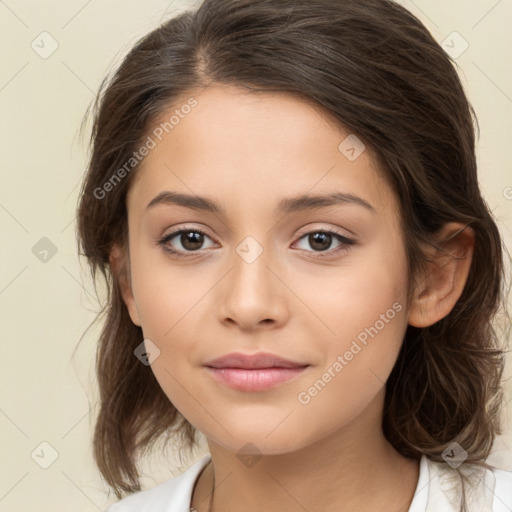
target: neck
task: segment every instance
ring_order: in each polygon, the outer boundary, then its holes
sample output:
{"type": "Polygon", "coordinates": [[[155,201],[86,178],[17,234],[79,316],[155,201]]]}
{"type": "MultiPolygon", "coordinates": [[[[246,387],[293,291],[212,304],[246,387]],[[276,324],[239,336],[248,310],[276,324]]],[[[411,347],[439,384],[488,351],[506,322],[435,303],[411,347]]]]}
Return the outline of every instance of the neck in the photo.
{"type": "MultiPolygon", "coordinates": [[[[212,460],[199,477],[194,494],[193,504],[198,512],[233,512],[237,511],[256,512],[263,510],[270,512],[294,511],[323,512],[346,512],[356,510],[364,510],[370,512],[404,511],[408,510],[416,488],[419,474],[419,463],[401,456],[388,442],[383,435],[380,421],[371,421],[361,417],[352,424],[300,449],[288,453],[256,456],[252,463],[242,462],[238,454],[208,439],[212,460]],[[215,473],[215,485],[212,508],[208,510],[213,484],[213,473],[215,473]]],[[[380,420],[378,415],[372,419],[380,420]]]]}

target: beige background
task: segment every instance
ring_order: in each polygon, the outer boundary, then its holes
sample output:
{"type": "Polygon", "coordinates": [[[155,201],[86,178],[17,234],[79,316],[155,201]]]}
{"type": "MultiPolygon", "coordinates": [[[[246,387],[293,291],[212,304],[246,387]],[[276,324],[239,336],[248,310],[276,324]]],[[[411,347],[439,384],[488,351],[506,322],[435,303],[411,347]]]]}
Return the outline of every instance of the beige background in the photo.
{"type": "MultiPolygon", "coordinates": [[[[72,353],[98,307],[86,267],[79,264],[75,246],[75,209],[79,184],[84,170],[86,149],[77,132],[83,116],[104,74],[143,34],[188,5],[185,1],[28,0],[0,0],[0,29],[2,37],[0,77],[1,149],[0,223],[2,248],[0,252],[1,369],[0,376],[0,427],[1,431],[0,512],[69,512],[92,512],[105,509],[116,498],[107,496],[107,488],[93,465],[90,447],[96,398],[93,364],[98,326],[87,332],[73,358],[72,353]],[[45,59],[39,55],[50,50],[53,43],[59,47],[45,59]]],[[[466,40],[469,48],[457,58],[463,83],[478,114],[482,131],[478,147],[481,187],[501,226],[509,251],[512,245],[512,175],[510,166],[512,126],[512,29],[512,2],[508,0],[451,1],[437,0],[403,0],[403,4],[420,17],[440,43],[446,39],[451,52],[462,52],[466,40]]],[[[512,469],[512,393],[509,381],[506,393],[508,404],[504,413],[506,432],[497,442],[490,461],[512,469]]],[[[181,471],[187,464],[162,455],[144,463],[144,484],[150,487],[181,471]]],[[[204,442],[195,459],[206,450],[204,442]]]]}

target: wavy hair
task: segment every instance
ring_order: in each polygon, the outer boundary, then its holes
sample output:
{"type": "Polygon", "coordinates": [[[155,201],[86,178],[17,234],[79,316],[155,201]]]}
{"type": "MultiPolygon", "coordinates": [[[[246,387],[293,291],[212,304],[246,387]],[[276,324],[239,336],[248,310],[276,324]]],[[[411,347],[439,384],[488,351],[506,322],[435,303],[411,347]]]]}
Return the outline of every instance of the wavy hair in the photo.
{"type": "Polygon", "coordinates": [[[407,10],[391,0],[205,0],[194,10],[180,13],[142,38],[101,86],[92,109],[91,156],[80,193],[77,228],[78,252],[87,258],[95,283],[100,272],[108,289],[101,315],[106,316],[97,351],[96,368],[100,395],[99,412],[95,426],[93,444],[95,463],[116,496],[140,490],[137,457],[161,437],[181,436],[181,447],[192,448],[196,443],[196,431],[167,398],[148,366],[142,365],[132,352],[143,341],[142,329],[132,323],[120,293],[119,278],[110,269],[109,254],[114,242],[127,247],[127,216],[125,199],[136,168],[99,200],[98,189],[125,164],[147,136],[152,122],[187,93],[216,84],[234,85],[255,93],[259,91],[294,94],[323,108],[375,150],[383,174],[398,196],[410,278],[409,298],[417,276],[427,268],[423,244],[436,244],[436,234],[445,223],[456,221],[472,227],[476,241],[469,275],[460,299],[448,315],[431,326],[421,329],[408,326],[400,353],[387,383],[383,422],[384,434],[397,451],[406,457],[418,459],[424,454],[433,461],[443,461],[442,451],[455,440],[468,452],[467,462],[483,465],[498,432],[504,353],[492,322],[504,297],[504,270],[502,241],[494,219],[479,190],[475,152],[476,116],[466,97],[455,66],[422,23],[407,10]]]}

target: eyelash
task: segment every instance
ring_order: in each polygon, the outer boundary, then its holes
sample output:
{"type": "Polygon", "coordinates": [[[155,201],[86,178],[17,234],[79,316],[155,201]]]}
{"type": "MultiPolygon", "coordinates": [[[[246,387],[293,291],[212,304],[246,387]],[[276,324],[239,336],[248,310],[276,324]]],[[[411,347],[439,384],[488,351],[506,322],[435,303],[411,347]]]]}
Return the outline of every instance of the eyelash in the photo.
{"type": "MultiPolygon", "coordinates": [[[[318,254],[312,257],[321,259],[332,256],[344,251],[348,250],[348,247],[357,243],[353,240],[348,238],[335,230],[318,229],[307,232],[300,236],[298,240],[299,241],[311,234],[316,234],[320,233],[329,235],[333,235],[335,239],[341,243],[339,247],[331,251],[306,251],[318,254]],[[327,257],[323,255],[327,253],[327,257]]],[[[200,234],[210,238],[205,232],[197,228],[188,228],[177,230],[166,235],[158,241],[158,245],[162,246],[163,249],[174,257],[191,257],[200,251],[190,251],[184,253],[171,248],[167,245],[170,240],[183,233],[188,233],[192,232],[200,234]]]]}

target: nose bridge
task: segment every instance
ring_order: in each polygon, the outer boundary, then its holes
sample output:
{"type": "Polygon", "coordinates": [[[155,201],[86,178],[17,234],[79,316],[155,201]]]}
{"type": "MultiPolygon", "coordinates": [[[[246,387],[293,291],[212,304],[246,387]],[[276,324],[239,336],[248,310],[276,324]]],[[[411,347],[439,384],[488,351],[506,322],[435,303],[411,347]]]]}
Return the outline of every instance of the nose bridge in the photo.
{"type": "Polygon", "coordinates": [[[253,198],[250,204],[239,204],[237,209],[238,215],[237,224],[232,232],[234,244],[230,263],[235,267],[232,271],[237,278],[251,283],[251,287],[257,284],[258,279],[268,280],[269,269],[267,267],[273,259],[272,248],[272,238],[275,234],[275,230],[269,230],[271,220],[257,198],[253,198]]]}
{"type": "Polygon", "coordinates": [[[271,273],[267,267],[269,263],[270,249],[262,244],[253,235],[247,235],[239,244],[235,246],[232,256],[232,263],[233,267],[230,287],[234,293],[241,295],[240,299],[246,297],[248,298],[256,294],[260,295],[268,293],[268,286],[272,286],[276,283],[271,283],[269,278],[271,273]]]}
{"type": "MultiPolygon", "coordinates": [[[[280,282],[270,269],[272,259],[272,252],[270,247],[266,247],[253,236],[248,234],[239,244],[234,247],[230,263],[231,271],[228,275],[224,292],[223,305],[221,312],[225,319],[229,318],[244,327],[253,326],[264,320],[272,320],[280,322],[286,309],[283,302],[284,298],[280,289],[280,282]]],[[[265,244],[270,244],[269,238],[265,238],[265,244]]]]}

